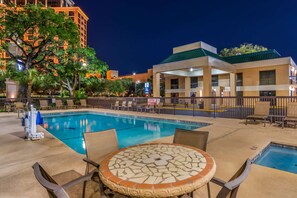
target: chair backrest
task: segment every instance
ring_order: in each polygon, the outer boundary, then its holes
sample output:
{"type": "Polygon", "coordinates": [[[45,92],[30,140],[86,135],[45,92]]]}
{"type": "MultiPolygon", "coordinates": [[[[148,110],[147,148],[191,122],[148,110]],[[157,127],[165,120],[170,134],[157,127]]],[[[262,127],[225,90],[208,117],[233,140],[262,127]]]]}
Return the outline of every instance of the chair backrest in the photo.
{"type": "Polygon", "coordinates": [[[56,102],[56,107],[62,107],[63,105],[62,100],[58,100],[58,99],[54,102],[56,102]]]}
{"type": "Polygon", "coordinates": [[[122,106],[126,106],[126,101],[123,101],[122,104],[122,106]]]}
{"type": "Polygon", "coordinates": [[[118,107],[119,105],[119,101],[116,101],[114,106],[118,107]]]}
{"type": "Polygon", "coordinates": [[[191,130],[179,129],[177,128],[175,132],[173,143],[176,143],[191,146],[195,147],[202,150],[206,151],[207,144],[209,132],[205,131],[195,131],[191,130]]]}
{"type": "Polygon", "coordinates": [[[290,117],[297,117],[297,102],[288,102],[287,107],[287,116],[290,117]]]}
{"type": "Polygon", "coordinates": [[[80,102],[81,106],[87,107],[85,106],[87,106],[87,102],[86,99],[80,99],[80,102]]]}
{"type": "Polygon", "coordinates": [[[74,106],[73,100],[66,100],[67,104],[67,106],[74,106]]]}
{"type": "Polygon", "coordinates": [[[23,109],[25,104],[22,102],[16,102],[15,104],[15,108],[18,109],[23,109]]]}
{"type": "Polygon", "coordinates": [[[132,101],[128,101],[128,105],[126,106],[131,107],[132,107],[132,101]]]}
{"type": "Polygon", "coordinates": [[[48,107],[48,100],[39,100],[40,106],[41,107],[48,107]]]}
{"type": "Polygon", "coordinates": [[[236,196],[241,183],[247,178],[250,172],[252,162],[249,158],[241,167],[224,186],[220,191],[217,196],[217,198],[235,198],[236,196]]]}
{"type": "Polygon", "coordinates": [[[39,163],[35,163],[33,166],[34,174],[38,182],[46,189],[48,193],[50,198],[69,198],[68,194],[66,192],[62,187],[58,185],[56,181],[43,169],[39,163]]]}
{"type": "Polygon", "coordinates": [[[103,157],[110,153],[118,150],[119,149],[117,135],[115,129],[110,129],[108,130],[96,132],[87,132],[83,133],[86,149],[86,154],[87,158],[99,164],[103,159],[103,157]]]}
{"type": "Polygon", "coordinates": [[[256,102],[254,110],[254,114],[257,115],[264,116],[268,116],[269,114],[270,106],[270,102],[268,101],[262,101],[260,102],[256,102]]]}

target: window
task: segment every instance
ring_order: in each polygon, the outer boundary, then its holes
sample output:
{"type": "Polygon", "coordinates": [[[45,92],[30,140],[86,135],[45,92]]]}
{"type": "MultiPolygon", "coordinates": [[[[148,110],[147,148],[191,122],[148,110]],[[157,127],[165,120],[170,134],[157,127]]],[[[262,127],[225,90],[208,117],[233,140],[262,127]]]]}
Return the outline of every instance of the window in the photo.
{"type": "Polygon", "coordinates": [[[260,71],[260,85],[275,85],[276,83],[276,81],[275,70],[271,70],[269,71],[260,71]]]}
{"type": "Polygon", "coordinates": [[[24,6],[25,4],[25,0],[17,0],[16,3],[18,6],[24,6]]]}
{"type": "Polygon", "coordinates": [[[260,97],[263,97],[259,99],[261,100],[259,101],[270,101],[271,106],[272,105],[276,105],[276,98],[271,97],[274,96],[276,96],[276,91],[260,91],[259,93],[260,97]]]}
{"type": "Polygon", "coordinates": [[[48,0],[48,6],[51,7],[60,7],[60,1],[58,0],[48,0]]]}
{"type": "Polygon", "coordinates": [[[39,0],[38,3],[40,3],[45,6],[46,4],[46,0],[39,0]]]}
{"type": "Polygon", "coordinates": [[[190,87],[193,88],[197,88],[198,86],[198,77],[191,77],[190,87]]]}
{"type": "Polygon", "coordinates": [[[218,86],[219,82],[218,84],[218,75],[213,75],[212,78],[212,86],[218,86]]]}
{"type": "Polygon", "coordinates": [[[171,89],[178,89],[179,88],[178,83],[178,79],[171,79],[171,89]]]}
{"type": "Polygon", "coordinates": [[[70,18],[72,16],[74,16],[74,12],[72,11],[70,11],[69,14],[70,18]]]}
{"type": "Polygon", "coordinates": [[[236,100],[236,104],[239,105],[243,105],[243,97],[242,99],[243,95],[243,91],[237,91],[236,94],[236,98],[237,96],[236,100]]]}
{"type": "Polygon", "coordinates": [[[243,86],[243,73],[237,73],[236,76],[236,86],[243,86]]]}
{"type": "Polygon", "coordinates": [[[35,0],[27,0],[27,3],[30,4],[35,4],[35,0]]]}

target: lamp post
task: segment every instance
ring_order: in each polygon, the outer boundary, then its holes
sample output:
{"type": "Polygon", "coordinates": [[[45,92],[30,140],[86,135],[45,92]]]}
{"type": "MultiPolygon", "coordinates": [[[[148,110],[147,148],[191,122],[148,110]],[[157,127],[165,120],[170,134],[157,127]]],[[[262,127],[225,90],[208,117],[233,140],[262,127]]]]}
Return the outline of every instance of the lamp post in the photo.
{"type": "Polygon", "coordinates": [[[135,95],[137,95],[137,84],[141,83],[140,82],[138,79],[135,83],[135,90],[134,88],[135,92],[135,95]]]}
{"type": "MultiPolygon", "coordinates": [[[[79,90],[81,87],[80,75],[78,75],[78,76],[79,90]]],[[[82,66],[85,67],[87,66],[87,63],[83,61],[82,62],[82,66]]]]}

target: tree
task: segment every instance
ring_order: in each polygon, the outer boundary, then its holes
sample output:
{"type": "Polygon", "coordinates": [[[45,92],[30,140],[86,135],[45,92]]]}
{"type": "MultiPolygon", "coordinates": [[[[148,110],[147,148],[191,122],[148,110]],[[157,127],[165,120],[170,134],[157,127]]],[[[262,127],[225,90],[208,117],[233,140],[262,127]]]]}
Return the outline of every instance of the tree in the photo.
{"type": "Polygon", "coordinates": [[[37,77],[33,79],[32,84],[32,91],[40,94],[47,95],[51,95],[55,93],[55,92],[59,90],[59,84],[55,77],[53,75],[45,74],[41,74],[43,75],[38,75],[37,77]]]}
{"type": "MultiPolygon", "coordinates": [[[[26,6],[20,9],[12,5],[8,6],[1,6],[0,11],[1,15],[0,20],[0,41],[2,41],[0,44],[1,48],[7,53],[13,62],[22,65],[25,74],[30,74],[29,70],[34,68],[42,71],[56,56],[57,50],[61,49],[67,42],[67,45],[74,45],[79,43],[78,29],[74,22],[68,17],[63,14],[56,14],[54,10],[50,8],[41,7],[40,5],[35,5],[27,4],[26,6]]],[[[29,101],[31,97],[31,87],[30,81],[28,81],[27,88],[27,97],[29,101]]]]}
{"type": "Polygon", "coordinates": [[[87,74],[92,76],[92,78],[97,78],[108,69],[108,65],[104,62],[98,59],[97,60],[95,49],[88,47],[84,48],[74,45],[68,45],[67,49],[63,50],[59,50],[57,53],[58,63],[53,63],[49,64],[47,68],[45,69],[47,73],[56,76],[60,83],[63,88],[69,91],[70,96],[74,96],[77,89],[78,89],[81,82],[84,82],[87,74]]]}
{"type": "Polygon", "coordinates": [[[260,45],[256,45],[245,43],[246,44],[242,44],[238,47],[229,48],[225,48],[222,50],[221,50],[219,54],[223,57],[233,56],[238,55],[251,53],[263,51],[269,50],[265,47],[260,45]]]}

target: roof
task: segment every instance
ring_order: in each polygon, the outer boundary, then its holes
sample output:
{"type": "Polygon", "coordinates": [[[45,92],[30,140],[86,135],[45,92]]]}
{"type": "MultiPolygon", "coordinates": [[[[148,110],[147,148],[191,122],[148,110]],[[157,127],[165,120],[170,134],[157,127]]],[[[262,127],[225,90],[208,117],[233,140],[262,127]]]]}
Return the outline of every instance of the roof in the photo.
{"type": "Polygon", "coordinates": [[[233,64],[240,63],[257,61],[264,60],[279,58],[282,56],[275,50],[270,50],[252,53],[240,55],[231,56],[227,57],[222,57],[217,54],[211,52],[207,50],[200,48],[196,49],[177,53],[171,55],[160,63],[162,64],[174,62],[197,58],[208,56],[233,64]]]}
{"type": "Polygon", "coordinates": [[[160,63],[163,64],[173,62],[181,61],[190,59],[203,57],[208,56],[216,58],[223,61],[225,60],[220,56],[219,55],[206,50],[201,48],[197,48],[199,49],[195,49],[187,51],[176,53],[171,55],[160,63]]]}
{"type": "Polygon", "coordinates": [[[252,53],[240,55],[238,55],[226,57],[222,58],[227,62],[228,62],[232,64],[248,62],[250,62],[264,60],[279,58],[282,56],[275,50],[266,50],[268,51],[264,51],[252,53]]]}

